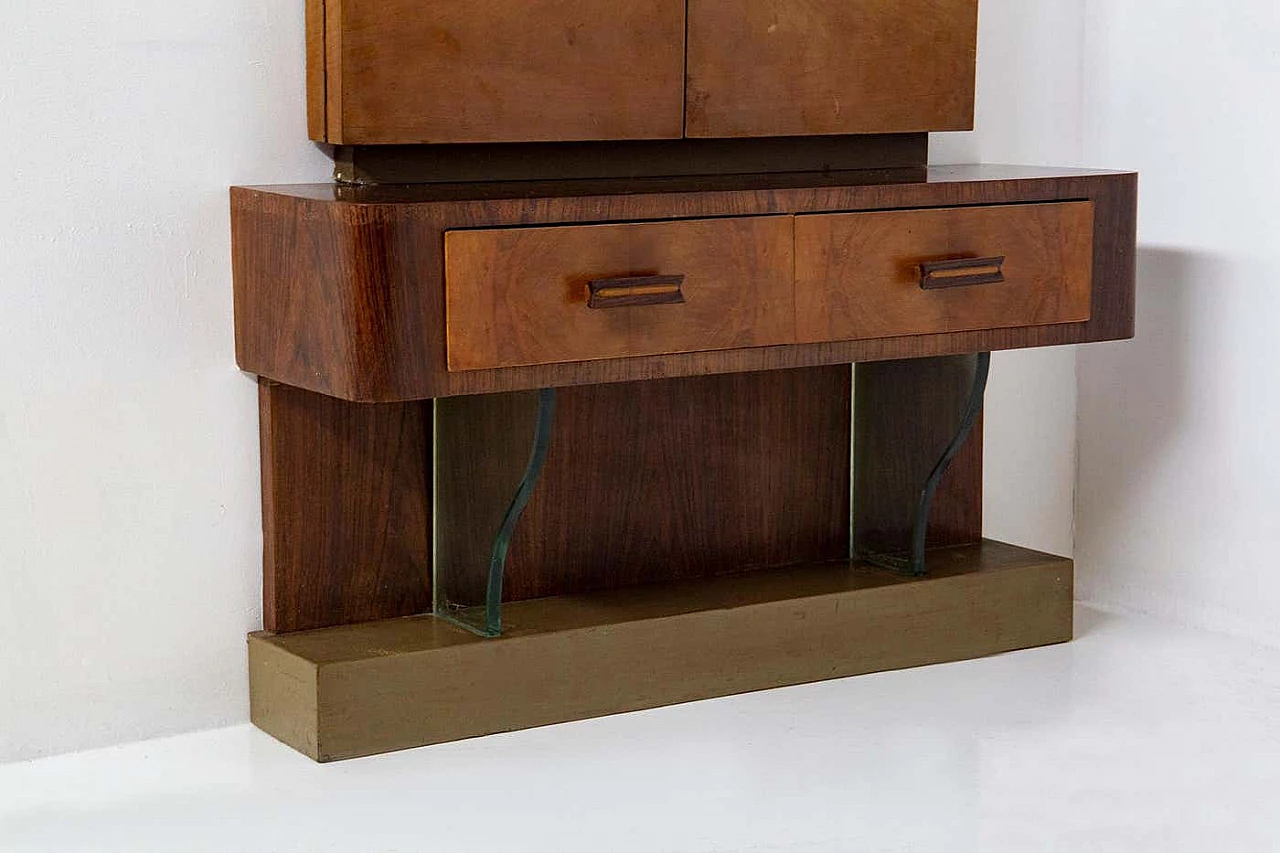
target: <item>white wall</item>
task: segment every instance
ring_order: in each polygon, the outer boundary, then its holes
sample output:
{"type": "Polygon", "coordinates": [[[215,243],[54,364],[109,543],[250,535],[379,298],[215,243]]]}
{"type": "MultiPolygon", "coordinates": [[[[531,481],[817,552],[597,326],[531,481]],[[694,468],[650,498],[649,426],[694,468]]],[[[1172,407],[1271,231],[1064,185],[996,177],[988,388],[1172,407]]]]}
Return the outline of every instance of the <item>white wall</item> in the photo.
{"type": "MultiPolygon", "coordinates": [[[[975,133],[936,135],[931,154],[938,163],[978,162],[1076,166],[1082,158],[1082,81],[1083,15],[1080,0],[980,0],[978,96],[975,133]]],[[[1069,556],[1073,547],[1073,506],[1076,469],[1076,349],[1068,347],[995,354],[985,417],[986,441],[984,507],[986,536],[1069,556]]]]}
{"type": "Polygon", "coordinates": [[[1201,0],[1162,3],[1157,14],[1147,0],[1090,0],[1087,6],[1085,148],[1088,161],[1141,170],[1138,336],[1134,342],[1082,349],[1080,358],[1081,444],[1078,545],[1081,596],[1108,606],[1154,612],[1280,644],[1280,455],[1277,451],[1280,375],[1280,160],[1276,142],[1280,129],[1280,5],[1271,0],[1224,4],[1201,0]]]}
{"type": "MultiPolygon", "coordinates": [[[[304,138],[302,2],[178,3],[160,0],[11,2],[0,36],[0,161],[8,168],[0,212],[0,644],[0,761],[242,721],[247,715],[243,635],[261,624],[255,385],[234,368],[226,190],[229,184],[327,180],[329,164],[304,138]]],[[[1079,0],[983,0],[979,133],[937,140],[938,162],[972,160],[1073,163],[1080,158],[1079,0]]],[[[988,532],[1051,550],[1069,552],[1074,452],[1074,352],[1059,350],[1001,356],[996,362],[988,427],[988,532]]]]}
{"type": "Polygon", "coordinates": [[[237,371],[233,358],[227,186],[236,183],[324,180],[329,162],[304,139],[302,2],[126,0],[122,2],[9,0],[0,34],[0,158],[6,173],[0,192],[0,591],[0,760],[240,721],[247,716],[243,634],[260,625],[259,526],[255,390],[252,381],[237,371]]]}

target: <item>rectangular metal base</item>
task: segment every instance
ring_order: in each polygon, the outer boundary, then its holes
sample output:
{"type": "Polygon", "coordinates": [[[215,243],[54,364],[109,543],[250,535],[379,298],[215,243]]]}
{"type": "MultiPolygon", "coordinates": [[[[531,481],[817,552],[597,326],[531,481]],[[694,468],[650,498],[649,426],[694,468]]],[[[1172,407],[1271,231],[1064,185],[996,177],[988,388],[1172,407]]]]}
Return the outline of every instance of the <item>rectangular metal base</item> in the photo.
{"type": "Polygon", "coordinates": [[[828,564],[505,604],[505,635],[483,640],[432,615],[280,635],[257,633],[249,635],[251,714],[255,725],[317,761],[337,760],[501,732],[801,683],[973,658],[1072,639],[1073,563],[1068,560],[993,542],[930,553],[928,578],[908,578],[862,565],[828,564]]]}

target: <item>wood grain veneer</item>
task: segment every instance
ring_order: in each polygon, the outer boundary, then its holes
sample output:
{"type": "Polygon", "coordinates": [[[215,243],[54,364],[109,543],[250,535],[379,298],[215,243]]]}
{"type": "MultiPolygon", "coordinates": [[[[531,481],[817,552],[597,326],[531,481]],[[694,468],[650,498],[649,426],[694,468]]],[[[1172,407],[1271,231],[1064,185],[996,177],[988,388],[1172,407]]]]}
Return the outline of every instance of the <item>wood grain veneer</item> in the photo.
{"type": "Polygon", "coordinates": [[[817,342],[1081,322],[1089,319],[1092,278],[1093,205],[1088,201],[1051,204],[997,206],[798,216],[795,220],[797,333],[801,341],[817,342]],[[945,259],[1002,257],[999,282],[961,287],[923,289],[921,263],[945,259]]]}
{"type": "Polygon", "coordinates": [[[336,144],[389,144],[678,138],[682,135],[685,7],[683,0],[450,0],[323,0],[325,28],[308,27],[308,55],[311,78],[324,77],[324,136],[315,136],[320,123],[315,81],[308,90],[312,138],[336,144]],[[324,45],[324,60],[317,72],[320,39],[324,45]]]}
{"type": "Polygon", "coordinates": [[[795,341],[793,230],[790,216],[730,218],[630,224],[448,231],[445,235],[447,369],[457,371],[783,344],[795,341]],[[609,277],[683,275],[681,303],[622,307],[592,306],[588,282],[609,277]]]}
{"type": "Polygon", "coordinates": [[[286,383],[352,400],[397,401],[463,394],[905,358],[1128,338],[1133,334],[1137,180],[1135,174],[1007,167],[944,167],[899,183],[835,183],[867,179],[833,175],[810,178],[788,189],[777,175],[753,181],[738,177],[727,190],[723,181],[631,181],[360,188],[322,185],[232,189],[233,265],[235,283],[237,359],[243,369],[286,383]],[[656,220],[1070,201],[1093,201],[1091,316],[1085,322],[659,356],[451,373],[446,364],[443,234],[461,228],[656,220]]]}
{"type": "Polygon", "coordinates": [[[306,98],[308,137],[314,140],[324,140],[327,135],[327,102],[325,60],[326,49],[325,40],[325,0],[305,0],[306,66],[306,98]]]}
{"type": "MultiPolygon", "coordinates": [[[[841,558],[849,551],[850,368],[836,367],[571,388],[560,391],[550,451],[540,482],[511,543],[505,598],[511,600],[841,558]]],[[[440,401],[435,439],[441,453],[434,474],[440,503],[432,507],[432,417],[429,404],[353,403],[264,381],[261,385],[264,559],[264,624],[279,633],[428,612],[432,605],[432,514],[453,595],[474,598],[482,587],[494,536],[529,455],[534,408],[523,394],[482,395],[440,401]]],[[[964,494],[944,490],[937,501],[943,511],[964,494]]]]}
{"type": "MultiPolygon", "coordinates": [[[[849,552],[851,369],[847,366],[567,388],[558,391],[552,438],[542,477],[511,541],[503,596],[517,600],[845,558],[849,552]]],[[[493,538],[529,455],[534,413],[532,395],[515,393],[444,399],[438,416],[437,547],[454,558],[441,569],[452,581],[442,593],[451,601],[469,605],[481,603],[493,538]]],[[[949,491],[938,499],[947,508],[959,495],[949,491]]]]}
{"type": "Polygon", "coordinates": [[[264,554],[263,623],[268,630],[283,632],[422,613],[431,609],[430,528],[431,510],[429,428],[423,404],[354,404],[263,380],[259,387],[264,554]]]}
{"type": "Polygon", "coordinates": [[[687,135],[693,137],[731,137],[964,130],[973,128],[978,0],[689,0],[687,135]]]}

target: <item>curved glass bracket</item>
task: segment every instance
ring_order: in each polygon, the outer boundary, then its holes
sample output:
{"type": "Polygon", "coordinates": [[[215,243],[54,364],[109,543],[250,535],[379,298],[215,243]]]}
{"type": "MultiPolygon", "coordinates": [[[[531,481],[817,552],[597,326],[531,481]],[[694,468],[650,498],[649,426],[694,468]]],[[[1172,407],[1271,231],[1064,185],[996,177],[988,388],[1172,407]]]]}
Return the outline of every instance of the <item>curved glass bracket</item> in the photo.
{"type": "Polygon", "coordinates": [[[957,432],[930,474],[922,490],[913,518],[911,548],[908,570],[910,574],[919,577],[926,575],[925,555],[930,512],[940,481],[968,439],[982,411],[990,369],[991,353],[978,353],[973,386],[957,432]]]}
{"type": "Polygon", "coordinates": [[[531,497],[543,469],[550,442],[555,406],[555,389],[542,389],[539,393],[534,439],[529,461],[494,542],[489,564],[486,592],[484,636],[499,637],[502,632],[501,606],[505,566],[511,539],[521,516],[531,497]]]}
{"type": "Polygon", "coordinates": [[[499,637],[503,630],[502,607],[505,575],[510,550],[522,516],[532,498],[546,462],[551,439],[557,392],[550,389],[435,399],[433,406],[432,584],[435,615],[481,637],[499,637]],[[530,447],[530,418],[534,421],[530,447]]]}
{"type": "Polygon", "coordinates": [[[924,482],[914,506],[906,553],[863,553],[860,558],[870,563],[916,577],[923,577],[927,574],[926,555],[930,515],[934,499],[942,479],[968,440],[981,414],[989,376],[991,356],[989,352],[977,354],[972,383],[957,429],[924,482]]]}

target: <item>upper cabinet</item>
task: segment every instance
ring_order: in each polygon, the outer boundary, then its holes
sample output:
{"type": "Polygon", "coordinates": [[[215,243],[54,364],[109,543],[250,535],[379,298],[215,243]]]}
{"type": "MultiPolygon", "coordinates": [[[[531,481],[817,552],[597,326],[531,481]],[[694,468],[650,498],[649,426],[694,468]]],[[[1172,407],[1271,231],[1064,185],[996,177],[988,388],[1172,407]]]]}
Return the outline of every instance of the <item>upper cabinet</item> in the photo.
{"type": "Polygon", "coordinates": [[[395,144],[645,139],[680,138],[683,127],[685,0],[308,0],[310,130],[313,138],[337,144],[395,144]]]}
{"type": "Polygon", "coordinates": [[[687,137],[741,137],[918,132],[972,129],[978,0],[689,0],[687,137]]]}
{"type": "Polygon", "coordinates": [[[309,127],[313,139],[348,145],[719,138],[915,132],[970,129],[972,125],[978,0],[308,0],[309,127]]]}

